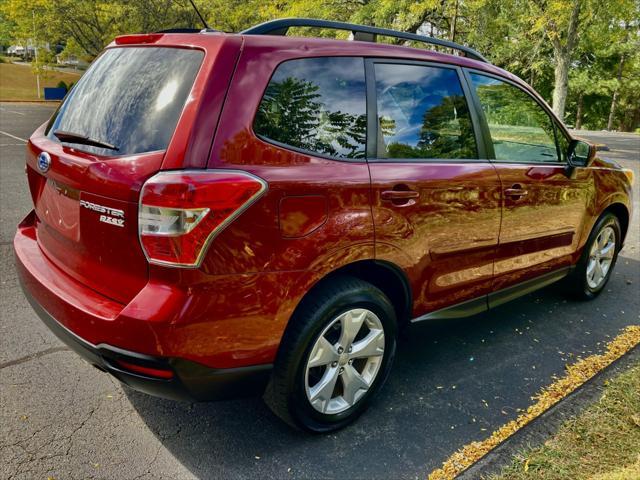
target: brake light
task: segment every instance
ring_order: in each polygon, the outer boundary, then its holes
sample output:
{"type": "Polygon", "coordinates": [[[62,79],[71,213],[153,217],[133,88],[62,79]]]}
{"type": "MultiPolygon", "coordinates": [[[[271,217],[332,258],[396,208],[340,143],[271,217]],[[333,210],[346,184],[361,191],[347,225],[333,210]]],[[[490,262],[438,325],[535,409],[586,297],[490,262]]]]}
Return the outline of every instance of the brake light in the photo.
{"type": "Polygon", "coordinates": [[[115,38],[115,42],[117,45],[134,44],[144,44],[155,43],[163,37],[163,34],[159,33],[150,33],[146,34],[136,34],[122,35],[115,38]]]}
{"type": "Polygon", "coordinates": [[[199,267],[209,244],[214,237],[262,195],[268,189],[265,181],[247,172],[227,170],[210,170],[208,171],[176,171],[159,173],[148,180],[144,185],[141,192],[138,219],[141,245],[149,262],[155,264],[193,268],[199,267]]]}

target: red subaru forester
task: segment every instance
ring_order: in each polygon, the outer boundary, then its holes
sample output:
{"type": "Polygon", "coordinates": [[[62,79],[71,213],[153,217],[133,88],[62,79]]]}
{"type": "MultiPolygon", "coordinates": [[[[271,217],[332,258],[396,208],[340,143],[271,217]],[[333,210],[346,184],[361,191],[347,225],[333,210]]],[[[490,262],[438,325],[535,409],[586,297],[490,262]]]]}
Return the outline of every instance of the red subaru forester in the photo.
{"type": "Polygon", "coordinates": [[[357,417],[388,376],[394,358],[398,330],[406,323],[473,315],[561,279],[573,293],[587,299],[599,295],[610,276],[630,222],[632,174],[615,163],[595,157],[594,147],[573,138],[533,89],[467,47],[427,37],[376,28],[306,19],[271,21],[235,35],[213,32],[140,34],[118,37],[91,66],[47,123],[36,130],[27,145],[27,178],[35,207],[18,227],[14,242],[17,267],[24,291],[37,313],[56,335],[92,364],[135,389],[168,398],[204,400],[260,392],[276,414],[291,424],[316,433],[340,428],[357,417]],[[292,25],[351,30],[353,41],[284,36],[292,25]],[[432,44],[460,51],[456,56],[403,46],[375,43],[376,35],[432,44]]]}

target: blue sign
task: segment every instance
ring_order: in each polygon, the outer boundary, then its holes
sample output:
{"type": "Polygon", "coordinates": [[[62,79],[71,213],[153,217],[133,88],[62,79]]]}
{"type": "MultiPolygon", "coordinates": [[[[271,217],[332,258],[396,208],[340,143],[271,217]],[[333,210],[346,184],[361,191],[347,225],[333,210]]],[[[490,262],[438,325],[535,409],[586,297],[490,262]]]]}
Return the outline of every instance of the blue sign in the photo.
{"type": "Polygon", "coordinates": [[[45,100],[62,100],[65,96],[68,91],[64,88],[44,87],[44,96],[45,100]]]}

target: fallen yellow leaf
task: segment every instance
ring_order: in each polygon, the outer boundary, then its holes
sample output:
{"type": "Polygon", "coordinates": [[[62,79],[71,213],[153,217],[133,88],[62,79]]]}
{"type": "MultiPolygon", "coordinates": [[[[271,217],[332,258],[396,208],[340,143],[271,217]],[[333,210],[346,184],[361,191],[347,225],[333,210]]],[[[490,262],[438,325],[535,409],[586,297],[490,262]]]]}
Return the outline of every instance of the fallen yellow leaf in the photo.
{"type": "MultiPolygon", "coordinates": [[[[443,464],[441,468],[435,470],[429,474],[428,480],[453,480],[454,478],[520,429],[546,411],[614,361],[622,356],[640,343],[640,325],[633,325],[625,328],[622,333],[609,342],[605,353],[592,355],[567,366],[565,375],[559,378],[532,398],[536,401],[521,415],[501,427],[484,440],[480,442],[473,442],[463,447],[451,455],[443,464]]],[[[487,403],[482,401],[488,407],[487,403]]]]}

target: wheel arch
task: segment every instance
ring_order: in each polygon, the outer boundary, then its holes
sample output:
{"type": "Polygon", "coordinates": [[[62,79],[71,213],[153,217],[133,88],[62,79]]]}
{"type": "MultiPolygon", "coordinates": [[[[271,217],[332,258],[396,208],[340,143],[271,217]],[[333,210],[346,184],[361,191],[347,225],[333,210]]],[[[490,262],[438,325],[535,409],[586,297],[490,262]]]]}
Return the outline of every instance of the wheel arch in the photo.
{"type": "Polygon", "coordinates": [[[372,284],[383,292],[390,300],[394,308],[399,327],[408,324],[412,312],[413,300],[410,284],[406,274],[401,268],[391,262],[371,259],[356,261],[342,266],[327,273],[316,281],[302,297],[291,314],[292,319],[306,298],[307,298],[323,285],[336,277],[345,276],[351,276],[372,284]]]}
{"type": "Polygon", "coordinates": [[[627,234],[630,220],[630,213],[626,205],[620,202],[615,202],[608,205],[602,212],[598,218],[602,218],[605,214],[610,213],[614,214],[619,220],[622,232],[621,244],[623,245],[627,234]]]}

